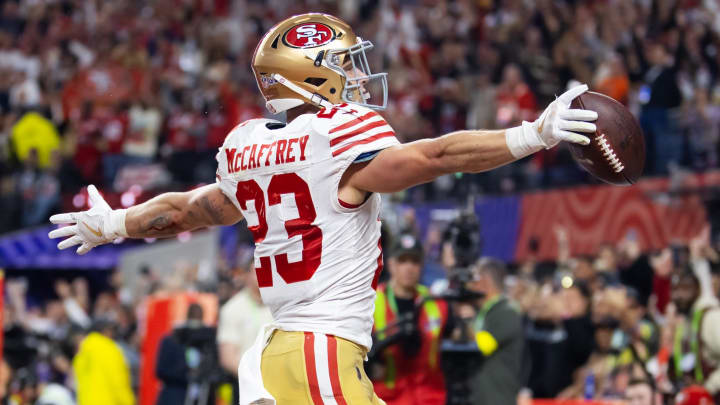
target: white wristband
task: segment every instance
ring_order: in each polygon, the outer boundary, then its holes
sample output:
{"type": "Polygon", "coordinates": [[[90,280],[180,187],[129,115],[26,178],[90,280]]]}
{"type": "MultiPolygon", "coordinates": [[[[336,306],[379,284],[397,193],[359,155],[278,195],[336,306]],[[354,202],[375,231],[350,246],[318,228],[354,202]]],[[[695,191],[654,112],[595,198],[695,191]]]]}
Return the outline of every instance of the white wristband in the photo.
{"type": "Polygon", "coordinates": [[[108,216],[109,220],[107,232],[109,235],[113,235],[115,237],[128,237],[125,224],[127,209],[119,209],[110,211],[108,216]]]}
{"type": "Polygon", "coordinates": [[[511,153],[516,159],[520,159],[543,149],[545,146],[542,141],[532,123],[525,121],[521,125],[521,126],[510,128],[505,131],[507,145],[511,153]]]}

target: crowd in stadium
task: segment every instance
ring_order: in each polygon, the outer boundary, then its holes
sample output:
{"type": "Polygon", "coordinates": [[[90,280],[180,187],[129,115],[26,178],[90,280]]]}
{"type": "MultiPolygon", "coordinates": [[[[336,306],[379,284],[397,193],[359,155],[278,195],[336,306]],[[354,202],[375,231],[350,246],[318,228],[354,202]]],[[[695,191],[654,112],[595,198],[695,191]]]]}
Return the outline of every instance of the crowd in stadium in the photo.
{"type": "MultiPolygon", "coordinates": [[[[649,151],[646,174],[663,174],[678,166],[701,170],[717,165],[719,110],[716,87],[718,72],[718,12],[710,1],[491,1],[395,2],[355,1],[327,3],[233,1],[161,1],[151,2],[19,1],[3,0],[0,36],[0,159],[5,212],[0,230],[41,223],[58,204],[59,194],[76,191],[83,184],[94,183],[102,188],[123,187],[151,169],[153,176],[151,188],[213,181],[214,154],[228,130],[241,121],[266,113],[248,65],[257,40],[278,18],[315,7],[344,16],[376,45],[370,61],[375,70],[389,72],[391,101],[385,115],[403,142],[466,128],[504,128],[532,118],[574,79],[627,104],[640,117],[649,151]]],[[[566,148],[558,148],[498,171],[466,179],[447,178],[414,191],[416,201],[447,194],[460,195],[469,191],[498,192],[573,184],[591,179],[574,164],[566,148]]]]}
{"type": "MultiPolygon", "coordinates": [[[[641,121],[647,145],[646,175],[672,175],[682,170],[701,171],[717,168],[720,143],[720,6],[711,0],[552,0],[402,1],[160,0],[150,1],[46,0],[0,0],[0,233],[43,224],[86,184],[96,184],[102,190],[123,192],[136,183],[153,192],[187,188],[214,180],[216,152],[230,129],[249,118],[267,115],[248,64],[261,35],[282,17],[317,9],[341,16],[377,46],[370,54],[373,70],[389,72],[390,100],[385,116],[403,142],[468,128],[507,128],[532,119],[574,80],[625,103],[641,121]]],[[[520,386],[535,397],[596,398],[627,398],[633,386],[674,397],[683,386],[702,385],[718,400],[720,390],[720,334],[700,332],[693,310],[718,307],[720,260],[707,233],[656,253],[642,253],[632,237],[616,245],[597,246],[597,255],[572,257],[568,244],[572,236],[561,228],[556,230],[560,247],[556,261],[513,263],[500,288],[519,305],[531,366],[520,386]],[[693,295],[673,296],[674,286],[693,295]]],[[[4,404],[61,404],[80,378],[72,371],[78,345],[90,329],[112,338],[122,354],[113,366],[130,377],[111,404],[131,404],[137,387],[142,297],[154,292],[202,288],[182,278],[159,280],[148,270],[142,292],[127,293],[119,273],[109,278],[106,289],[90,294],[85,277],[55,281],[53,298],[28,296],[27,286],[18,280],[7,280],[4,313],[5,361],[0,368],[0,396],[4,404]]],[[[594,182],[572,159],[567,148],[559,147],[489,173],[472,176],[448,176],[410,190],[401,198],[414,202],[449,199],[463,203],[461,196],[477,193],[510,193],[594,182]]],[[[221,268],[218,285],[211,287],[223,305],[248,282],[246,266],[221,268]]],[[[448,340],[464,340],[463,321],[475,316],[468,307],[450,304],[448,340]]],[[[432,266],[449,270],[453,266],[439,258],[432,266]]],[[[193,314],[187,325],[203,317],[193,314]]]]}

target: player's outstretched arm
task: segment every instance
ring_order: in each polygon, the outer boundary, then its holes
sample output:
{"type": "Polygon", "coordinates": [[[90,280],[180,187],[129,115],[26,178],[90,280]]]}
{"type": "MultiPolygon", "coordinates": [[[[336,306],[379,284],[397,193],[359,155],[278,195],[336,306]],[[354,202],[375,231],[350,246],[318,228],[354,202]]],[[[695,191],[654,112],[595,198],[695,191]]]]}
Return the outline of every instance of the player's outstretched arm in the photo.
{"type": "Polygon", "coordinates": [[[77,254],[84,254],[96,246],[108,243],[120,237],[142,238],[149,237],[168,237],[182,232],[210,226],[234,224],[242,219],[241,213],[220,189],[218,185],[212,184],[188,192],[166,193],[159,195],[144,203],[127,209],[112,210],[93,185],[88,186],[88,192],[91,208],[86,211],[54,215],[49,219],[53,223],[70,225],[49,232],[49,238],[69,237],[58,244],[59,250],[78,245],[77,254]]]}
{"type": "Polygon", "coordinates": [[[561,141],[565,141],[587,145],[591,140],[581,133],[595,133],[596,127],[591,121],[597,120],[597,113],[589,110],[570,109],[571,100],[588,90],[586,84],[570,89],[552,102],[535,122],[523,122],[521,126],[504,130],[468,130],[454,132],[435,139],[418,141],[385,149],[369,162],[352,166],[346,173],[341,184],[355,190],[375,192],[393,192],[403,190],[412,186],[430,181],[442,175],[456,172],[475,173],[486,171],[509,163],[545,148],[552,148],[561,141]]]}
{"type": "Polygon", "coordinates": [[[185,231],[216,225],[230,225],[238,222],[243,219],[242,214],[221,190],[217,184],[211,184],[186,192],[164,193],[142,204],[132,207],[128,211],[125,222],[128,235],[135,238],[172,236],[185,231]]]}

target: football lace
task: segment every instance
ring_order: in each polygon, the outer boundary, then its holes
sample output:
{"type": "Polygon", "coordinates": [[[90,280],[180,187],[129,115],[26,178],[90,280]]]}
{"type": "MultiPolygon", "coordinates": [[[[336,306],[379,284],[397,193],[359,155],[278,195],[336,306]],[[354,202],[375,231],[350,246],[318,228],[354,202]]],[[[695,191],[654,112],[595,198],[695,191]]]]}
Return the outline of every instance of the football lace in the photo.
{"type": "Polygon", "coordinates": [[[616,173],[620,173],[624,169],[624,165],[620,161],[605,137],[605,134],[601,134],[597,139],[603,154],[611,167],[616,173]]]}

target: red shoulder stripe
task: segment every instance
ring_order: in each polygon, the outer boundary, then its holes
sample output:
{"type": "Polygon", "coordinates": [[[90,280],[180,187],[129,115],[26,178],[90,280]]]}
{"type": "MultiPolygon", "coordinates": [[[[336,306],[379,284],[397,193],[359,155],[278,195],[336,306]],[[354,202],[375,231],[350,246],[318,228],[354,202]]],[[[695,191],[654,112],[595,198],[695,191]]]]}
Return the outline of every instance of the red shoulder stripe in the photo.
{"type": "Polygon", "coordinates": [[[396,134],[392,131],[386,131],[388,132],[383,132],[373,136],[356,141],[349,144],[333,152],[331,156],[335,157],[352,148],[359,145],[370,143],[377,140],[388,137],[392,137],[396,134]]]}
{"type": "Polygon", "coordinates": [[[369,130],[382,126],[386,126],[388,124],[383,120],[381,121],[376,121],[360,127],[348,133],[333,139],[330,142],[330,147],[335,146],[340,143],[350,138],[369,130]]]}
{"type": "Polygon", "coordinates": [[[347,122],[339,126],[334,128],[329,131],[330,134],[347,129],[364,121],[370,118],[374,117],[378,115],[376,112],[371,111],[364,115],[353,120],[347,122]]]}

